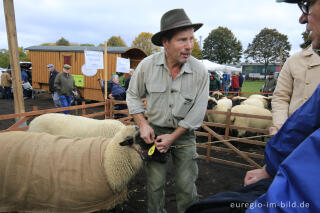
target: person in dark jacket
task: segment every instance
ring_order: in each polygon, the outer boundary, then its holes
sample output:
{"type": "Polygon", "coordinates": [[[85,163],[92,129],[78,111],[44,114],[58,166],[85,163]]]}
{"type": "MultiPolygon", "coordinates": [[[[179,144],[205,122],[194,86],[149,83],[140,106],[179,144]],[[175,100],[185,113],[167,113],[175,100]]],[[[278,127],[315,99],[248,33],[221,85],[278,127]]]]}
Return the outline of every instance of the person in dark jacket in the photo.
{"type": "Polygon", "coordinates": [[[276,87],[277,82],[275,78],[274,77],[274,72],[270,71],[269,74],[268,78],[264,86],[263,91],[265,93],[273,93],[276,87]]]}
{"type": "Polygon", "coordinates": [[[58,94],[57,93],[55,90],[54,85],[54,83],[56,76],[60,73],[55,69],[53,64],[48,64],[47,66],[49,73],[50,71],[49,76],[49,90],[52,96],[53,101],[56,108],[62,107],[61,106],[61,105],[58,94]]]}
{"type": "Polygon", "coordinates": [[[222,89],[222,87],[221,82],[216,74],[216,72],[215,74],[214,72],[210,74],[210,83],[209,87],[210,95],[213,91],[217,91],[222,89]]]}
{"type": "Polygon", "coordinates": [[[244,79],[242,73],[239,73],[239,88],[240,92],[244,81],[244,79]]]}
{"type": "MultiPolygon", "coordinates": [[[[59,96],[59,97],[62,107],[67,107],[71,106],[72,96],[72,95],[76,96],[78,95],[73,76],[70,73],[71,66],[69,64],[65,64],[63,67],[63,72],[59,73],[56,77],[54,83],[54,87],[59,96]]],[[[68,111],[64,111],[65,114],[69,114],[71,112],[67,110],[68,111]]]]}
{"type": "MultiPolygon", "coordinates": [[[[108,81],[107,85],[108,87],[108,92],[107,94],[108,98],[113,98],[116,100],[126,100],[126,92],[124,88],[119,83],[119,76],[115,74],[111,76],[111,81],[108,81]]],[[[125,104],[116,104],[114,107],[115,110],[118,110],[127,109],[127,105],[125,104]]],[[[123,114],[115,114],[115,119],[121,118],[126,116],[123,114]]]]}

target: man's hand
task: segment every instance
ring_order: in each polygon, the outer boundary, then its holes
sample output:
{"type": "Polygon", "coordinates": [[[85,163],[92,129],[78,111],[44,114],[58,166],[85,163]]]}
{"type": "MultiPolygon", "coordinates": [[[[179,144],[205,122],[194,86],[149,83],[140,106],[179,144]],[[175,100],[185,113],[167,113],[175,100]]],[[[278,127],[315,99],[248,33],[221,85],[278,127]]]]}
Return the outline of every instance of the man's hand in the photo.
{"type": "Polygon", "coordinates": [[[269,128],[269,134],[271,135],[275,135],[281,127],[280,125],[280,127],[276,125],[272,126],[269,128]]]}
{"type": "Polygon", "coordinates": [[[244,186],[245,186],[258,182],[259,180],[271,177],[264,168],[263,169],[259,169],[251,170],[247,172],[245,177],[244,180],[244,186]]]}
{"type": "Polygon", "coordinates": [[[161,153],[165,153],[167,152],[174,141],[174,138],[172,134],[163,134],[165,135],[161,135],[157,137],[155,143],[156,147],[159,151],[161,153]]]}
{"type": "Polygon", "coordinates": [[[150,144],[154,142],[155,136],[154,130],[153,130],[149,124],[142,124],[144,125],[140,125],[140,137],[146,142],[144,143],[150,144]]]}

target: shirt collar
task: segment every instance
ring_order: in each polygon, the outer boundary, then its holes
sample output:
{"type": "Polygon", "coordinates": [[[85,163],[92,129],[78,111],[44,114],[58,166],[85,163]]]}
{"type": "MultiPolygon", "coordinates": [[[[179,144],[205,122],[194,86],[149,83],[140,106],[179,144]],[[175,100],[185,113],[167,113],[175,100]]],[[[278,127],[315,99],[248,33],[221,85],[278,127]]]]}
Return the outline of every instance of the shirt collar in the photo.
{"type": "MultiPolygon", "coordinates": [[[[158,56],[158,58],[156,60],[156,65],[160,66],[164,66],[167,67],[165,57],[165,52],[163,49],[158,56]]],[[[190,56],[185,64],[184,63],[181,69],[181,74],[185,73],[184,72],[188,73],[192,73],[192,72],[189,61],[191,56],[190,56]]]]}
{"type": "Polygon", "coordinates": [[[307,49],[306,48],[304,52],[303,50],[303,56],[308,57],[310,57],[310,61],[309,66],[313,67],[314,66],[320,65],[320,56],[314,52],[313,47],[312,49],[312,45],[310,45],[307,49]]]}

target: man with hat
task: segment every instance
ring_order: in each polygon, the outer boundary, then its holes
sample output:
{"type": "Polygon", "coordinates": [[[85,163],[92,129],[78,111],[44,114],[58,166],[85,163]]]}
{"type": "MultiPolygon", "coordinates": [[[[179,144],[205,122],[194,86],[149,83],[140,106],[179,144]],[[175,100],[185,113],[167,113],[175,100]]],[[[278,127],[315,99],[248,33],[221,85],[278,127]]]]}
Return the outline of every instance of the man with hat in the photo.
{"type": "Polygon", "coordinates": [[[48,63],[47,68],[50,73],[49,74],[49,90],[52,96],[53,101],[56,108],[62,107],[61,106],[61,105],[58,94],[57,93],[54,88],[54,83],[56,76],[60,73],[55,69],[53,64],[49,64],[48,63]]]}
{"type": "MultiPolygon", "coordinates": [[[[265,84],[263,88],[263,92],[266,93],[273,93],[276,87],[277,82],[275,78],[274,77],[274,73],[273,71],[269,71],[268,79],[267,79],[265,84]]],[[[265,95],[267,96],[270,94],[265,95]]]]}
{"type": "MultiPolygon", "coordinates": [[[[56,77],[54,83],[54,88],[57,93],[59,97],[60,102],[62,107],[67,107],[71,106],[72,96],[72,95],[77,96],[77,90],[75,84],[74,78],[73,77],[70,73],[71,66],[68,64],[64,64],[63,68],[63,72],[59,73],[56,77]]],[[[68,114],[71,112],[68,110],[63,112],[66,114],[68,114]]]]}
{"type": "MultiPolygon", "coordinates": [[[[154,34],[151,40],[153,44],[164,47],[164,51],[151,55],[140,62],[131,79],[129,87],[127,91],[127,103],[130,114],[134,117],[135,121],[140,127],[140,136],[148,144],[155,144],[157,150],[161,153],[171,154],[175,168],[175,179],[176,189],[177,211],[183,213],[187,207],[198,199],[195,183],[198,172],[194,130],[201,126],[205,114],[209,90],[209,78],[207,70],[198,60],[191,56],[194,40],[194,32],[200,28],[203,24],[193,24],[188,17],[183,9],[175,9],[167,12],[162,16],[160,32],[154,34]],[[147,110],[144,109],[144,105],[141,99],[145,94],[147,101],[147,110]],[[174,149],[170,147],[174,145],[187,145],[174,149]],[[144,116],[145,111],[148,116],[148,122],[144,116]]],[[[154,161],[148,161],[145,166],[147,177],[148,212],[166,212],[164,209],[164,189],[166,181],[167,163],[162,163],[154,161]]]]}
{"type": "Polygon", "coordinates": [[[308,39],[312,40],[312,44],[308,47],[296,53],[287,59],[277,79],[277,85],[273,94],[272,103],[272,114],[274,127],[272,127],[270,133],[273,134],[280,129],[283,124],[293,112],[299,108],[314,92],[320,82],[320,19],[319,0],[277,0],[280,2],[297,3],[300,8],[301,8],[302,14],[299,20],[300,24],[306,24],[306,29],[309,34],[308,39]]]}

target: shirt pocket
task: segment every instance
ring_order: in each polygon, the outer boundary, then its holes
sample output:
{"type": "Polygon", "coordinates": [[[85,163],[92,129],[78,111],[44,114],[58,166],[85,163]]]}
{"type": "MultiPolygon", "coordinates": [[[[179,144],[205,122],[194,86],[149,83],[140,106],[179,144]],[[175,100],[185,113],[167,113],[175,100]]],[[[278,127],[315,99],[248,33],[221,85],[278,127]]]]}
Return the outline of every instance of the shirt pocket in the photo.
{"type": "Polygon", "coordinates": [[[166,87],[164,84],[151,83],[146,85],[148,96],[147,107],[149,115],[151,113],[155,113],[157,109],[163,109],[164,106],[165,108],[166,99],[165,95],[166,87]]]}
{"type": "Polygon", "coordinates": [[[192,107],[193,106],[195,97],[193,97],[191,92],[191,90],[189,94],[178,94],[177,99],[175,103],[173,108],[172,113],[174,117],[181,118],[181,119],[185,118],[185,117],[192,107]]]}

